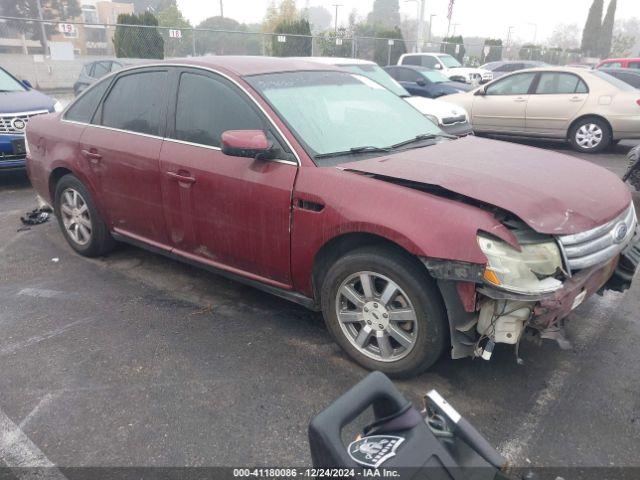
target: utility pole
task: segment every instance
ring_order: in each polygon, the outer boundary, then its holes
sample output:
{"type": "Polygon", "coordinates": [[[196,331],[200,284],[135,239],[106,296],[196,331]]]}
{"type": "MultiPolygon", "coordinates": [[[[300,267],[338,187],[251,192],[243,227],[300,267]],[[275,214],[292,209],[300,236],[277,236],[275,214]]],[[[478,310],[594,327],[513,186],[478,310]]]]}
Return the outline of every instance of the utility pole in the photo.
{"type": "Polygon", "coordinates": [[[417,31],[417,52],[422,52],[424,43],[424,20],[425,0],[418,0],[419,4],[418,26],[417,31]]]}
{"type": "Polygon", "coordinates": [[[534,27],[533,44],[534,45],[535,45],[537,37],[537,29],[538,27],[536,23],[528,22],[528,25],[530,25],[534,27]]]}
{"type": "Polygon", "coordinates": [[[43,54],[45,57],[48,53],[48,40],[46,34],[43,16],[42,8],[40,0],[36,0],[38,14],[39,20],[39,24],[41,33],[43,49],[44,50],[43,54]]]}
{"type": "Polygon", "coordinates": [[[507,55],[511,56],[510,55],[510,54],[511,35],[512,29],[516,28],[513,26],[509,26],[508,29],[508,33],[506,43],[506,47],[507,55]]]}
{"type": "Polygon", "coordinates": [[[337,34],[338,18],[338,8],[344,5],[340,4],[333,4],[332,6],[336,7],[335,8],[335,17],[334,26],[334,30],[337,34]]]}
{"type": "Polygon", "coordinates": [[[428,42],[431,42],[432,36],[432,26],[433,18],[438,15],[434,14],[430,14],[429,26],[428,37],[428,42]]]}
{"type": "Polygon", "coordinates": [[[220,0],[220,17],[224,17],[223,6],[223,0],[220,0]]]}
{"type": "Polygon", "coordinates": [[[458,23],[455,23],[454,25],[453,23],[453,31],[452,36],[456,37],[455,36],[457,27],[462,24],[458,23]]]}

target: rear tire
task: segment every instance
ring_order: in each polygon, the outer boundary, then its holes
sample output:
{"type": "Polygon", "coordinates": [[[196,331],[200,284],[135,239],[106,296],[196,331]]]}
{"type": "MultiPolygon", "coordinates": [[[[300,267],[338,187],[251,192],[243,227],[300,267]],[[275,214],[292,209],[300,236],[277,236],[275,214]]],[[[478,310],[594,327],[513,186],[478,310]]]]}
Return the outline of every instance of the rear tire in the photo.
{"type": "Polygon", "coordinates": [[[600,153],[610,146],[612,139],[612,134],[609,125],[602,119],[595,117],[585,117],[577,122],[570,128],[569,135],[569,142],[576,151],[584,153],[600,153]]]}
{"type": "Polygon", "coordinates": [[[407,256],[388,248],[366,247],[352,251],[338,260],[330,267],[323,281],[321,294],[323,314],[328,328],[335,340],[357,363],[370,370],[378,370],[394,378],[405,378],[417,375],[435,363],[444,351],[448,338],[448,328],[443,303],[434,281],[407,256]]]}
{"type": "Polygon", "coordinates": [[[78,253],[87,257],[94,257],[104,255],[114,248],[115,242],[111,236],[107,226],[97,209],[93,200],[88,190],[80,180],[71,173],[60,178],[56,185],[54,197],[54,211],[63,234],[71,247],[78,253]]]}

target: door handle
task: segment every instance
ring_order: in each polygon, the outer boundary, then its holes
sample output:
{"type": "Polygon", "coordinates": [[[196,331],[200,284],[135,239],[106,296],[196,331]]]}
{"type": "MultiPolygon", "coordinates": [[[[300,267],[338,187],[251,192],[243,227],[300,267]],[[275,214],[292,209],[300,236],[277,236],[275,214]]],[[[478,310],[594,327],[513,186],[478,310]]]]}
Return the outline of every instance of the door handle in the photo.
{"type": "Polygon", "coordinates": [[[187,173],[188,174],[182,174],[175,172],[168,171],[166,174],[167,176],[176,180],[181,183],[183,183],[192,184],[196,182],[196,178],[191,176],[187,173]]]}
{"type": "Polygon", "coordinates": [[[526,100],[526,98],[522,97],[518,97],[513,101],[518,102],[525,102],[526,100]]]}
{"type": "Polygon", "coordinates": [[[570,98],[570,101],[573,102],[578,102],[582,101],[582,98],[580,97],[574,97],[570,98]]]}
{"type": "Polygon", "coordinates": [[[84,149],[80,151],[85,157],[86,158],[92,162],[90,163],[97,163],[102,159],[102,155],[98,153],[93,149],[89,150],[84,149]]]}

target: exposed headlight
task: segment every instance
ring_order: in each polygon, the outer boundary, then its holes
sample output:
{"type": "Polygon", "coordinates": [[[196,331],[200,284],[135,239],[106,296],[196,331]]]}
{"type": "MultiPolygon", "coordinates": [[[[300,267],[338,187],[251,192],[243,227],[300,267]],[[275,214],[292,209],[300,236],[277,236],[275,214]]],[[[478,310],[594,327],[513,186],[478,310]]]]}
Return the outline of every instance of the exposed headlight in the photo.
{"type": "Polygon", "coordinates": [[[56,101],[54,105],[54,111],[56,112],[60,112],[64,109],[63,108],[62,104],[58,101],[56,101]]]}
{"type": "Polygon", "coordinates": [[[557,272],[562,270],[562,258],[557,244],[553,241],[521,245],[521,252],[502,241],[478,234],[478,244],[488,260],[484,275],[485,281],[502,289],[523,294],[537,294],[555,291],[562,286],[562,282],[553,277],[557,272]]]}
{"type": "Polygon", "coordinates": [[[30,156],[30,152],[29,143],[26,134],[25,135],[24,141],[25,143],[25,152],[27,156],[30,156]]]}
{"type": "Polygon", "coordinates": [[[440,124],[440,121],[436,116],[428,114],[423,115],[437,126],[441,125],[440,124]]]}

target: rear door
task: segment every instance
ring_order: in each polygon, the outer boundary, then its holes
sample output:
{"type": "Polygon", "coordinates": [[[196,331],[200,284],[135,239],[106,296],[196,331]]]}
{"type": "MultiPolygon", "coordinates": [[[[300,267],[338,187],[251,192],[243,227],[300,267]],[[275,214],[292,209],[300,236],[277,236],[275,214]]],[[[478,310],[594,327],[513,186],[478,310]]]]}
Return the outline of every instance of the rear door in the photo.
{"type": "Polygon", "coordinates": [[[284,147],[280,147],[279,160],[269,161],[225,155],[220,150],[220,136],[226,130],[265,130],[276,145],[282,145],[270,129],[270,124],[248,95],[227,79],[213,73],[195,69],[183,69],[176,80],[177,91],[170,115],[170,128],[160,156],[164,210],[172,243],[177,253],[192,259],[282,287],[290,286],[290,231],[291,197],[298,164],[290,159],[284,147]]]}
{"type": "Polygon", "coordinates": [[[169,243],[163,215],[159,162],[159,157],[166,120],[168,76],[168,68],[151,68],[123,73],[113,82],[94,118],[93,123],[84,130],[81,140],[81,149],[84,159],[97,181],[105,213],[111,221],[115,230],[130,237],[160,246],[169,243]]]}
{"type": "Polygon", "coordinates": [[[584,81],[576,74],[564,72],[542,72],[539,76],[533,92],[529,99],[526,114],[526,129],[528,133],[536,135],[550,135],[560,137],[565,137],[570,124],[584,105],[588,97],[588,88],[584,81]]]}
{"type": "Polygon", "coordinates": [[[487,86],[484,95],[474,95],[472,114],[474,129],[480,131],[497,132],[520,133],[525,131],[526,112],[530,89],[536,76],[535,72],[513,74],[498,80],[487,86]]]}

